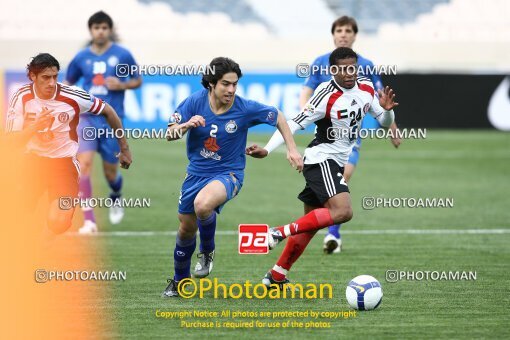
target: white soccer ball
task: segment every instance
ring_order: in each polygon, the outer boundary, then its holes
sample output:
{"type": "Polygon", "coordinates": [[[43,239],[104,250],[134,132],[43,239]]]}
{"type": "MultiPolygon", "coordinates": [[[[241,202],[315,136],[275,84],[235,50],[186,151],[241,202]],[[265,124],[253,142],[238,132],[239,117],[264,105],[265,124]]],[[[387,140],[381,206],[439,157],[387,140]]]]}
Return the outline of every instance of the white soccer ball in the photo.
{"type": "Polygon", "coordinates": [[[383,294],[381,285],[377,279],[369,275],[361,275],[352,279],[349,283],[346,289],[346,297],[349,304],[352,308],[359,310],[372,310],[378,307],[382,300],[383,294]]]}

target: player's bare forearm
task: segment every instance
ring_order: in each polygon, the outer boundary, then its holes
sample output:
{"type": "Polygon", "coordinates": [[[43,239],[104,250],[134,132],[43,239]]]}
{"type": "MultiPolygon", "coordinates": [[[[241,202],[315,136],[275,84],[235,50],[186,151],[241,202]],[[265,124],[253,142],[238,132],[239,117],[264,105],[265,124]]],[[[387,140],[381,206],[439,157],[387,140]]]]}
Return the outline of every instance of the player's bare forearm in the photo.
{"type": "Polygon", "coordinates": [[[287,148],[287,158],[291,165],[295,168],[300,172],[302,171],[303,167],[303,160],[299,152],[298,152],[296,144],[293,135],[292,131],[289,127],[286,120],[284,115],[282,112],[278,111],[277,127],[281,134],[286,144],[287,148]]]}
{"type": "Polygon", "coordinates": [[[398,127],[395,121],[393,121],[388,128],[389,129],[393,131],[394,133],[398,128],[398,127]]]}
{"type": "Polygon", "coordinates": [[[297,150],[297,147],[294,140],[292,133],[288,125],[284,115],[282,112],[278,111],[277,126],[277,127],[281,134],[287,146],[288,151],[289,150],[297,150]]]}
{"type": "Polygon", "coordinates": [[[393,121],[393,122],[389,127],[392,133],[391,142],[395,148],[398,148],[400,145],[402,141],[398,134],[399,132],[398,127],[395,121],[393,121]]]}
{"type": "Polygon", "coordinates": [[[122,123],[120,119],[115,111],[110,105],[106,103],[102,113],[106,118],[109,125],[114,131],[114,133],[117,138],[120,148],[120,154],[118,155],[119,161],[122,168],[128,169],[132,161],[131,155],[127,141],[123,133],[117,133],[117,131],[123,129],[122,123]]]}
{"type": "Polygon", "coordinates": [[[167,141],[172,141],[181,139],[182,136],[188,131],[189,127],[185,124],[172,124],[174,125],[169,125],[167,129],[166,136],[167,141]]]}
{"type": "Polygon", "coordinates": [[[304,107],[313,94],[314,90],[307,86],[303,86],[303,87],[300,94],[299,103],[301,109],[304,107]]]}
{"type": "Polygon", "coordinates": [[[181,138],[189,129],[195,128],[200,126],[205,127],[205,120],[201,115],[196,115],[192,117],[186,122],[181,124],[174,123],[168,126],[166,137],[168,141],[176,140],[181,138]]]}

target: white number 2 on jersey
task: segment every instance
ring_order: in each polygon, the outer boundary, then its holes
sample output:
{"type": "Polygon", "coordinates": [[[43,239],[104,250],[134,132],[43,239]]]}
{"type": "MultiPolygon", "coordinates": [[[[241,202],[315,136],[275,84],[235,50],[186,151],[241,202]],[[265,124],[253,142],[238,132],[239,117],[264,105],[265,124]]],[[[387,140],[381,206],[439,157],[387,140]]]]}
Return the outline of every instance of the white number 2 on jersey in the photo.
{"type": "Polygon", "coordinates": [[[210,134],[211,137],[216,138],[216,134],[218,130],[218,126],[214,124],[212,124],[210,134]]]}

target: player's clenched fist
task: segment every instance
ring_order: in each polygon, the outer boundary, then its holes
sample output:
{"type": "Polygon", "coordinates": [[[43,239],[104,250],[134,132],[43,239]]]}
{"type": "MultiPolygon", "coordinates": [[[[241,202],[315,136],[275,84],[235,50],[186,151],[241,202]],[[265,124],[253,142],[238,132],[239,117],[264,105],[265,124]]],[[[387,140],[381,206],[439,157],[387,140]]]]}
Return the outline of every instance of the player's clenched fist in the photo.
{"type": "Polygon", "coordinates": [[[200,126],[205,127],[205,120],[202,116],[198,115],[196,115],[190,118],[189,121],[184,124],[187,129],[194,128],[200,126]]]}
{"type": "Polygon", "coordinates": [[[52,108],[51,110],[46,107],[44,107],[40,114],[37,117],[34,123],[34,129],[37,131],[43,130],[51,127],[51,126],[54,121],[54,117],[51,115],[54,110],[52,108]]]}
{"type": "Polygon", "coordinates": [[[296,150],[289,150],[291,151],[287,151],[287,158],[292,167],[299,171],[300,172],[302,171],[304,166],[302,157],[300,153],[296,150]]]}
{"type": "Polygon", "coordinates": [[[254,144],[246,148],[245,153],[250,156],[256,158],[264,158],[268,155],[268,151],[265,149],[261,147],[256,144],[254,144]]]}
{"type": "Polygon", "coordinates": [[[132,162],[132,158],[131,153],[129,149],[123,149],[117,156],[118,160],[119,158],[120,165],[122,168],[127,169],[129,168],[132,162]]]}

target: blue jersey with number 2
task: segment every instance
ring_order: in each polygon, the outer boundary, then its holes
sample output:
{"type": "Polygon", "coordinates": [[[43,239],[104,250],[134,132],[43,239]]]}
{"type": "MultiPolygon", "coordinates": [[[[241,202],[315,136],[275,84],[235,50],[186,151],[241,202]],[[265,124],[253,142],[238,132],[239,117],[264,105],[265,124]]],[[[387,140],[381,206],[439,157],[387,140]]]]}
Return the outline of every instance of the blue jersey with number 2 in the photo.
{"type": "Polygon", "coordinates": [[[199,115],[205,118],[206,127],[198,126],[187,131],[187,154],[189,161],[187,172],[193,175],[202,176],[208,176],[231,172],[242,175],[244,170],[246,161],[245,152],[248,131],[250,127],[260,124],[276,125],[278,112],[275,107],[264,105],[255,101],[247,100],[236,95],[232,106],[227,112],[217,115],[211,111],[209,100],[209,92],[206,88],[193,94],[182,102],[171,117],[170,122],[183,123],[188,121],[192,116],[199,115]]]}

